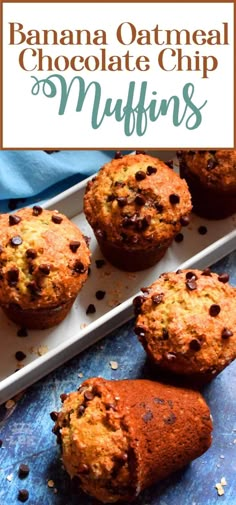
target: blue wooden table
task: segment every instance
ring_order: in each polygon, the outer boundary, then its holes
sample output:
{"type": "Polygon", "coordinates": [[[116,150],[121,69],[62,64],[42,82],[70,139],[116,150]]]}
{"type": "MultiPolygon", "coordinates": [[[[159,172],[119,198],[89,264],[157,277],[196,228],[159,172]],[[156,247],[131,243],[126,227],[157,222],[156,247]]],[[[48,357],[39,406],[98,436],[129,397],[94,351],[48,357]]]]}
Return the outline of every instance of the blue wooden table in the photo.
{"type": "MultiPolygon", "coordinates": [[[[143,350],[133,331],[133,322],[131,321],[70,361],[31,387],[17,398],[15,404],[8,410],[4,405],[0,407],[0,437],[2,444],[0,451],[0,505],[18,505],[18,490],[26,488],[29,492],[29,498],[26,503],[32,505],[93,505],[97,502],[81,493],[77,494],[73,490],[61,464],[59,448],[51,431],[53,424],[48,413],[60,409],[60,393],[74,391],[83,380],[89,377],[99,375],[108,379],[139,378],[152,378],[152,373],[143,350]],[[21,463],[28,464],[30,469],[29,475],[23,479],[18,477],[18,468],[21,463]],[[117,370],[111,370],[110,361],[115,361],[119,364],[117,370]]],[[[134,505],[236,505],[236,361],[217,377],[203,392],[212,412],[214,424],[213,443],[211,448],[202,456],[182,471],[145,491],[139,496],[134,505]],[[223,486],[224,495],[218,496],[215,486],[224,477],[228,485],[223,486]]],[[[236,251],[212,267],[215,272],[230,272],[230,282],[236,287],[236,251]]]]}

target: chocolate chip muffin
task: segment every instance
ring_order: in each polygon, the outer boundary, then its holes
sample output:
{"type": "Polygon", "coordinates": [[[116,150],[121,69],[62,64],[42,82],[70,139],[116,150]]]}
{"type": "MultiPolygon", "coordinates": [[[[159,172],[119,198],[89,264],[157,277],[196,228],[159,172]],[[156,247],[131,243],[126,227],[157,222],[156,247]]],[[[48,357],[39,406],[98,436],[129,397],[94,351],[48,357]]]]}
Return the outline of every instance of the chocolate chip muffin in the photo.
{"type": "Polygon", "coordinates": [[[162,274],[159,279],[148,288],[144,289],[144,295],[134,298],[134,306],[137,317],[135,331],[149,356],[160,369],[192,378],[197,383],[205,383],[212,379],[230,363],[236,358],[236,289],[228,284],[229,276],[226,274],[218,275],[207,269],[203,271],[197,270],[186,270],[162,274]]]}
{"type": "Polygon", "coordinates": [[[212,150],[210,151],[178,151],[177,153],[179,160],[180,175],[185,179],[189,187],[192,198],[194,212],[203,217],[210,219],[220,219],[228,217],[236,212],[236,150],[212,150]]]}
{"type": "Polygon", "coordinates": [[[72,306],[77,295],[87,278],[90,261],[90,254],[86,239],[78,228],[64,215],[56,211],[43,210],[39,205],[32,208],[21,209],[14,214],[0,214],[0,306],[9,318],[18,324],[30,328],[48,328],[57,324],[63,320],[72,306]]]}
{"type": "Polygon", "coordinates": [[[212,423],[208,407],[200,393],[185,389],[161,384],[147,380],[132,380],[110,381],[99,378],[93,378],[85,381],[77,391],[66,395],[62,395],[63,405],[60,413],[52,412],[51,416],[56,422],[53,430],[61,446],[63,463],[71,478],[77,478],[84,491],[104,503],[114,503],[118,501],[131,501],[145,488],[171,474],[205,452],[211,444],[212,423]]]}
{"type": "Polygon", "coordinates": [[[88,183],[84,201],[84,211],[87,219],[93,229],[104,256],[114,265],[122,270],[133,271],[142,270],[153,265],[162,258],[175,236],[180,230],[182,225],[188,225],[188,215],[191,210],[191,199],[186,183],[170,168],[158,159],[144,154],[133,154],[119,157],[104,165],[95,178],[88,183]]]}

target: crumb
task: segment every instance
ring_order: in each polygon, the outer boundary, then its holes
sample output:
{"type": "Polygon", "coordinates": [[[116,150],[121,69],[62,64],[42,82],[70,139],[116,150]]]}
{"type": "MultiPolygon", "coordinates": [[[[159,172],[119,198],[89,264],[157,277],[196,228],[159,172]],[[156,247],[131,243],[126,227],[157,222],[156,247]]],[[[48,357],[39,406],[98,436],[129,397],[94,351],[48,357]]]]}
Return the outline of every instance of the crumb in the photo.
{"type": "Polygon", "coordinates": [[[110,361],[109,363],[112,370],[117,370],[119,365],[118,364],[116,361],[110,361]]]}
{"type": "Polygon", "coordinates": [[[87,323],[81,323],[80,325],[80,329],[83,329],[87,327],[87,323]]]}
{"type": "Polygon", "coordinates": [[[48,348],[45,344],[45,346],[41,345],[37,347],[32,347],[30,350],[31,353],[36,354],[39,356],[41,356],[47,353],[48,352],[48,348]]]}
{"type": "Polygon", "coordinates": [[[11,399],[9,400],[5,403],[5,407],[6,409],[10,409],[14,407],[15,405],[15,401],[11,399]]]}
{"type": "Polygon", "coordinates": [[[78,377],[81,378],[83,377],[83,373],[81,371],[79,374],[78,372],[78,377]]]}
{"type": "Polygon", "coordinates": [[[11,482],[13,478],[13,474],[9,474],[6,478],[9,482],[11,482]]]}
{"type": "Polygon", "coordinates": [[[220,482],[222,486],[226,486],[227,485],[227,481],[226,481],[225,477],[222,477],[220,482]]]}
{"type": "Polygon", "coordinates": [[[127,276],[130,280],[135,279],[136,279],[137,275],[138,274],[132,273],[131,272],[127,274],[127,276]]]}
{"type": "Polygon", "coordinates": [[[224,455],[220,455],[220,458],[223,459],[226,457],[224,455]]]}
{"type": "Polygon", "coordinates": [[[50,479],[51,480],[48,480],[47,484],[49,488],[53,488],[54,486],[54,481],[50,479]]]}
{"type": "Polygon", "coordinates": [[[224,490],[221,484],[222,483],[217,483],[215,486],[215,488],[217,489],[217,493],[219,497],[220,496],[224,495],[224,490]]]}

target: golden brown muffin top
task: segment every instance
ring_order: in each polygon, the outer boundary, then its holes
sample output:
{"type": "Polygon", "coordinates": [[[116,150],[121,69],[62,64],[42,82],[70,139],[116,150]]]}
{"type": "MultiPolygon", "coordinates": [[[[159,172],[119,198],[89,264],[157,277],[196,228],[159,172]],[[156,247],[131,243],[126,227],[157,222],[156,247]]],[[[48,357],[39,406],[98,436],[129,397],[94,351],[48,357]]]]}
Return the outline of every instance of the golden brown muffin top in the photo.
{"type": "Polygon", "coordinates": [[[165,241],[174,236],[181,226],[181,222],[191,212],[191,198],[186,183],[170,168],[158,159],[144,154],[132,154],[112,161],[103,166],[94,179],[88,183],[87,189],[84,199],[84,208],[85,214],[97,237],[111,241],[129,248],[146,247],[165,241]]]}
{"type": "Polygon", "coordinates": [[[236,289],[228,284],[229,275],[225,274],[218,275],[207,270],[202,271],[198,270],[184,270],[177,273],[166,273],[161,275],[159,279],[146,289],[143,297],[137,297],[134,301],[137,317],[135,331],[146,348],[157,363],[163,359],[176,362],[183,357],[185,364],[185,369],[182,373],[204,372],[210,369],[217,369],[231,362],[236,356],[236,289]]]}
{"type": "Polygon", "coordinates": [[[226,191],[236,191],[236,150],[214,150],[204,151],[178,151],[178,156],[180,164],[182,163],[191,173],[195,175],[205,184],[214,188],[226,191]]]}
{"type": "Polygon", "coordinates": [[[12,303],[18,304],[23,308],[40,308],[57,305],[75,297],[87,278],[90,261],[90,253],[85,238],[77,227],[64,215],[56,211],[43,210],[40,206],[18,210],[15,214],[0,214],[0,304],[5,305],[12,303]]]}

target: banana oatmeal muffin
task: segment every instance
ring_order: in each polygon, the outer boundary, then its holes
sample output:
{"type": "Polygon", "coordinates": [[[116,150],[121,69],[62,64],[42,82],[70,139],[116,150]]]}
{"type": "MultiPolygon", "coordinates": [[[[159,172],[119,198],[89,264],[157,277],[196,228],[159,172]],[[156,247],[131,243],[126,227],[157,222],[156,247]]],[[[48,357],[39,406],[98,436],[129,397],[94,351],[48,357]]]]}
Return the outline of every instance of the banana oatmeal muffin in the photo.
{"type": "Polygon", "coordinates": [[[95,177],[88,183],[84,201],[84,210],[86,217],[94,232],[100,247],[105,257],[114,265],[122,270],[133,271],[142,270],[153,265],[161,259],[167,250],[176,234],[180,231],[182,225],[188,225],[188,215],[191,210],[191,199],[186,183],[170,168],[158,159],[145,154],[132,154],[130,155],[120,156],[103,166],[95,177]]]}
{"type": "Polygon", "coordinates": [[[145,488],[171,474],[202,454],[211,446],[212,423],[209,409],[200,393],[185,389],[161,384],[147,380],[129,380],[111,381],[100,378],[93,378],[85,381],[76,392],[61,396],[63,403],[61,411],[51,413],[52,419],[56,421],[53,430],[61,447],[63,464],[71,478],[76,478],[84,491],[104,503],[114,503],[118,501],[131,501],[145,488]]]}
{"type": "Polygon", "coordinates": [[[236,289],[228,284],[229,277],[226,273],[219,275],[207,269],[202,271],[198,270],[184,270],[173,273],[165,273],[149,287],[143,289],[145,295],[134,298],[134,306],[137,317],[135,331],[149,356],[160,369],[189,377],[200,383],[208,382],[236,358],[236,289]]]}
{"type": "Polygon", "coordinates": [[[56,325],[63,320],[71,308],[76,297],[87,278],[90,261],[90,254],[86,239],[78,228],[64,215],[56,211],[45,210],[38,206],[31,208],[26,208],[19,210],[14,214],[0,214],[0,306],[8,317],[16,323],[25,327],[43,329],[56,325]]]}
{"type": "Polygon", "coordinates": [[[208,151],[178,151],[177,154],[179,161],[180,174],[187,182],[192,197],[193,207],[193,211],[200,216],[210,219],[221,219],[236,213],[236,150],[210,150],[208,151]]]}

